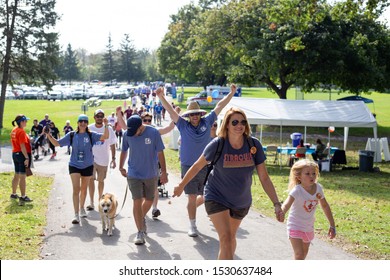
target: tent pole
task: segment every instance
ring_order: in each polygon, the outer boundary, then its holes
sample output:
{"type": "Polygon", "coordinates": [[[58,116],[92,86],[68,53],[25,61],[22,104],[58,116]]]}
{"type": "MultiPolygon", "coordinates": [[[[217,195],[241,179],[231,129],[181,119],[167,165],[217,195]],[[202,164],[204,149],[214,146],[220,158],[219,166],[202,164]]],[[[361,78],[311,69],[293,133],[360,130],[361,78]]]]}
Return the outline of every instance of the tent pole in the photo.
{"type": "Polygon", "coordinates": [[[280,146],[279,144],[280,148],[279,161],[280,169],[282,169],[282,161],[281,157],[282,155],[281,151],[283,150],[281,150],[282,146],[282,123],[280,126],[280,146]]]}
{"type": "Polygon", "coordinates": [[[263,126],[261,123],[260,128],[261,126],[260,137],[260,143],[262,143],[262,132],[263,126]]]}

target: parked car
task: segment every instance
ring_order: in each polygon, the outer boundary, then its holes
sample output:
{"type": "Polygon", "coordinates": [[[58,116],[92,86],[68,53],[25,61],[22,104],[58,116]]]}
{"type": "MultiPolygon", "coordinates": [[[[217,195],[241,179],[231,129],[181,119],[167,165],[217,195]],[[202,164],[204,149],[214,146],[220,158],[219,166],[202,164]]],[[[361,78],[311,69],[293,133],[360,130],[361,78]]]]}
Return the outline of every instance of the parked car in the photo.
{"type": "Polygon", "coordinates": [[[16,99],[15,95],[12,90],[7,89],[6,91],[5,98],[5,99],[12,100],[16,99]]]}
{"type": "Polygon", "coordinates": [[[102,89],[96,90],[94,96],[94,97],[98,97],[100,99],[107,99],[112,98],[113,94],[111,90],[112,89],[103,88],[102,89]]]}
{"type": "Polygon", "coordinates": [[[128,89],[115,89],[113,92],[113,96],[111,96],[115,99],[126,99],[130,96],[128,91],[126,90],[128,89]]]}
{"type": "Polygon", "coordinates": [[[23,95],[23,99],[38,99],[38,94],[39,90],[37,89],[29,89],[25,90],[23,95]]]}
{"type": "Polygon", "coordinates": [[[192,97],[188,97],[187,100],[187,104],[188,104],[193,101],[197,102],[198,103],[200,107],[215,107],[215,106],[220,100],[224,98],[224,96],[223,94],[219,94],[218,97],[212,98],[211,96],[211,92],[209,95],[207,91],[203,91],[199,93],[192,97]],[[208,101],[208,97],[209,96],[210,96],[209,99],[211,98],[211,102],[208,101]]]}
{"type": "Polygon", "coordinates": [[[64,92],[60,90],[52,90],[48,92],[48,97],[46,98],[50,101],[51,100],[55,101],[56,100],[63,100],[65,99],[64,92]]]}
{"type": "Polygon", "coordinates": [[[81,89],[76,89],[72,91],[72,100],[78,100],[82,99],[86,100],[86,99],[90,98],[90,95],[87,89],[85,89],[79,88],[81,89]]]}

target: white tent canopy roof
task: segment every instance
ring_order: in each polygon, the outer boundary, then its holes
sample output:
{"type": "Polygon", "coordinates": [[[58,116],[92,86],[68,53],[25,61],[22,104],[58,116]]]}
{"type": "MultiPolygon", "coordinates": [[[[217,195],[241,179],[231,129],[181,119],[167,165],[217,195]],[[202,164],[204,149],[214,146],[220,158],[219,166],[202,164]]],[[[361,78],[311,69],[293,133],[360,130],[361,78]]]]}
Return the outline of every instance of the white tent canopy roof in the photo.
{"type": "Polygon", "coordinates": [[[222,117],[225,111],[232,107],[238,107],[246,113],[248,120],[250,124],[288,126],[323,127],[345,127],[345,136],[344,150],[346,146],[346,139],[348,132],[348,127],[372,127],[374,130],[374,138],[377,138],[376,131],[377,127],[377,123],[374,117],[364,102],[358,101],[341,101],[295,100],[270,99],[254,98],[234,97],[221,113],[222,117]]]}

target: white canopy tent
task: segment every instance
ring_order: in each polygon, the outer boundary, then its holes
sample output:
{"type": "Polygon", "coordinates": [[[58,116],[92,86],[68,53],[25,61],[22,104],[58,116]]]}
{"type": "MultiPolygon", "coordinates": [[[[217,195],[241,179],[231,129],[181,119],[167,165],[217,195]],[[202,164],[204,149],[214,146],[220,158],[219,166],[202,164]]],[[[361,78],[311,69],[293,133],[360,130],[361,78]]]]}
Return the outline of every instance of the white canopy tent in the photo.
{"type": "Polygon", "coordinates": [[[251,125],[255,124],[262,125],[277,125],[281,127],[281,136],[283,126],[305,126],[305,140],[306,138],[306,127],[344,127],[344,150],[346,150],[349,127],[362,127],[373,128],[373,133],[375,140],[377,137],[377,123],[374,117],[364,102],[358,101],[339,101],[295,100],[267,99],[256,98],[234,97],[222,112],[220,116],[223,117],[224,113],[231,107],[239,107],[246,113],[248,120],[251,125]]]}

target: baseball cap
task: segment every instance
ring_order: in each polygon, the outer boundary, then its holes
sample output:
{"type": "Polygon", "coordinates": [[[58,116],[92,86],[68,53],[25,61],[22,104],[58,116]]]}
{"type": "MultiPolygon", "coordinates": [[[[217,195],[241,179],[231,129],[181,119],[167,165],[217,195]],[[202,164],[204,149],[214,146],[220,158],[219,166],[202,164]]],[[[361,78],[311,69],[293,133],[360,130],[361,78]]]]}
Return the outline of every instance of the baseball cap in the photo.
{"type": "Polygon", "coordinates": [[[98,109],[94,112],[94,116],[95,116],[100,113],[104,115],[104,111],[102,109],[98,109]]]}
{"type": "Polygon", "coordinates": [[[132,115],[127,121],[127,136],[129,136],[131,137],[135,135],[138,129],[142,124],[142,120],[139,115],[132,115]]]}
{"type": "Polygon", "coordinates": [[[18,116],[15,120],[17,124],[18,123],[19,125],[20,122],[29,120],[30,118],[27,117],[23,115],[22,116],[18,118],[18,116]]]}
{"type": "Polygon", "coordinates": [[[88,116],[84,114],[80,114],[78,118],[78,122],[83,121],[87,121],[88,123],[89,119],[88,121],[88,116]]]}

